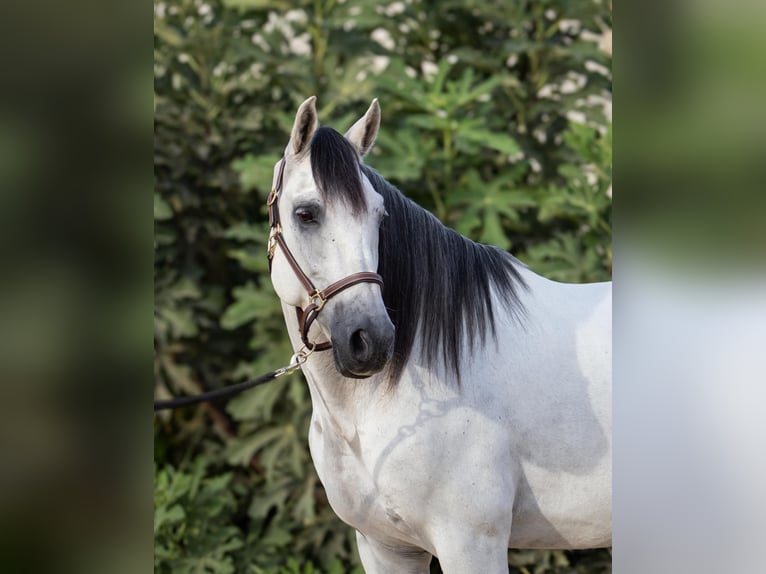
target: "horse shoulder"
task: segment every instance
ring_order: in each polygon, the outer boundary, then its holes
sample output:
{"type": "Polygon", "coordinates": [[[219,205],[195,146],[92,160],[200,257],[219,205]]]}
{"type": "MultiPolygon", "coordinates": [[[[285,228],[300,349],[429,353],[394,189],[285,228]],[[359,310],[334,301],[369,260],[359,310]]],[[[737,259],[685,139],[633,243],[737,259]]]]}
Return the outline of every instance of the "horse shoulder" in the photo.
{"type": "Polygon", "coordinates": [[[478,379],[488,386],[503,390],[497,401],[507,407],[508,435],[521,477],[518,485],[512,544],[523,547],[583,547],[601,545],[608,538],[611,519],[611,284],[568,285],[550,281],[529,272],[525,278],[530,288],[523,298],[526,312],[523,321],[508,320],[500,326],[496,350],[482,361],[490,365],[478,379]]]}

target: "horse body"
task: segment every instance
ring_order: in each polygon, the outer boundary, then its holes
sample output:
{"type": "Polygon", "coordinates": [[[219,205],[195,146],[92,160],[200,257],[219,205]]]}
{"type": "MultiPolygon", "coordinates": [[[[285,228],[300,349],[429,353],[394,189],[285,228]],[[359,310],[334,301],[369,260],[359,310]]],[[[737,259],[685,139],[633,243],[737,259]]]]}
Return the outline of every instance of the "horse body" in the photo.
{"type": "MultiPolygon", "coordinates": [[[[518,287],[510,301],[507,291],[490,284],[488,301],[492,314],[491,334],[469,332],[469,322],[463,322],[456,369],[446,360],[428,359],[428,338],[422,336],[429,323],[421,317],[408,358],[393,382],[387,368],[360,379],[344,366],[342,351],[313,354],[303,366],[313,405],[309,439],[312,457],[332,507],[341,519],[356,529],[362,561],[367,572],[426,572],[432,555],[438,556],[444,572],[507,572],[507,548],[592,548],[611,544],[611,284],[566,285],[540,277],[507,255],[517,274],[518,287]]],[[[378,285],[364,284],[339,294],[310,330],[312,340],[331,339],[334,347],[344,347],[338,324],[376,309],[381,295],[378,285]]],[[[289,335],[296,350],[303,345],[294,307],[299,299],[288,288],[280,294],[289,335]]],[[[392,208],[390,190],[373,187],[369,170],[362,182],[369,205],[376,206],[383,192],[389,212],[392,208]]],[[[364,144],[370,112],[347,135],[364,155],[364,144]]],[[[276,257],[273,276],[275,288],[289,275],[276,257]]],[[[348,273],[336,265],[321,281],[336,281],[348,273]]],[[[352,269],[374,271],[376,262],[357,260],[352,269]]],[[[291,142],[302,128],[300,110],[291,142]]],[[[361,234],[368,247],[378,249],[375,240],[361,234]]],[[[403,244],[400,257],[410,256],[403,244]]],[[[331,260],[322,260],[325,267],[333,268],[331,260]]],[[[338,236],[324,238],[337,244],[338,236]]]]}

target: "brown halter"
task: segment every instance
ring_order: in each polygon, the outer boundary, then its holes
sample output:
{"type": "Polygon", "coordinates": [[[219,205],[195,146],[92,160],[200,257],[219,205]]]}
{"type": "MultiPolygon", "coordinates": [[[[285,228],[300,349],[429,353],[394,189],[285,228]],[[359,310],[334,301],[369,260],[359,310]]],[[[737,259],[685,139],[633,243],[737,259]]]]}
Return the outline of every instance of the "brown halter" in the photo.
{"type": "Polygon", "coordinates": [[[269,210],[270,232],[268,242],[268,259],[270,273],[276,247],[279,246],[296,275],[308,293],[309,303],[305,309],[296,306],[296,310],[302,341],[309,351],[321,351],[330,349],[332,345],[329,341],[318,343],[310,343],[308,337],[310,328],[328,300],[347,288],[362,282],[377,283],[383,289],[383,279],[379,274],[371,272],[358,272],[337,281],[320,291],[303,271],[286,244],[283,237],[278,206],[280,194],[282,189],[285,161],[282,157],[276,181],[267,199],[269,210]]]}

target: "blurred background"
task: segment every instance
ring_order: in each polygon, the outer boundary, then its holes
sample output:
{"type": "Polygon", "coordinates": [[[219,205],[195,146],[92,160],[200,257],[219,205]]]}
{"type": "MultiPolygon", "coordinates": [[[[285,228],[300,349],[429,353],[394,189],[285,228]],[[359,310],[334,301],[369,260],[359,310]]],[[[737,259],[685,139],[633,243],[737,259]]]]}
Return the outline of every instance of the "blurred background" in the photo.
{"type": "MultiPolygon", "coordinates": [[[[154,291],[154,380],[157,399],[201,391],[251,378],[284,364],[291,353],[278,301],[269,282],[265,253],[268,226],[265,205],[274,166],[286,144],[297,107],[307,96],[316,95],[320,122],[344,133],[377,96],[383,109],[378,143],[365,161],[447,225],[475,240],[504,247],[544,276],[569,283],[611,279],[612,131],[611,2],[588,0],[479,1],[179,0],[154,2],[154,291]]],[[[154,572],[361,573],[352,529],[335,518],[314,471],[306,442],[311,403],[300,373],[223,402],[156,415],[154,425],[154,572]]],[[[511,573],[611,572],[611,550],[586,551],[510,551],[511,573]]]]}

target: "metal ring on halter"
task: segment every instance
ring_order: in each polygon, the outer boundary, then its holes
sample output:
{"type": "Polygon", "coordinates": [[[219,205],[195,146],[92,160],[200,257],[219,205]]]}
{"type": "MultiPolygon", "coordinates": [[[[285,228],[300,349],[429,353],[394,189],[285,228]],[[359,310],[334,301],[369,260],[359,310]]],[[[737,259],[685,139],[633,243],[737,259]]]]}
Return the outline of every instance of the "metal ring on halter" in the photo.
{"type": "Polygon", "coordinates": [[[314,312],[318,314],[323,308],[327,301],[322,295],[322,293],[316,288],[315,291],[309,295],[309,300],[310,304],[317,306],[314,312]]]}
{"type": "Polygon", "coordinates": [[[298,367],[305,363],[310,355],[315,351],[317,344],[313,343],[310,348],[306,343],[294,354],[292,356],[290,360],[290,367],[298,367]]]}
{"type": "Polygon", "coordinates": [[[303,365],[314,351],[317,344],[313,344],[310,348],[304,344],[297,352],[292,355],[288,365],[279,369],[275,373],[274,378],[287,374],[292,373],[303,365]]]}

